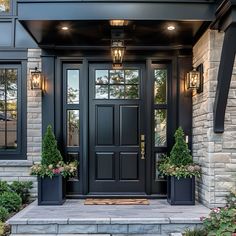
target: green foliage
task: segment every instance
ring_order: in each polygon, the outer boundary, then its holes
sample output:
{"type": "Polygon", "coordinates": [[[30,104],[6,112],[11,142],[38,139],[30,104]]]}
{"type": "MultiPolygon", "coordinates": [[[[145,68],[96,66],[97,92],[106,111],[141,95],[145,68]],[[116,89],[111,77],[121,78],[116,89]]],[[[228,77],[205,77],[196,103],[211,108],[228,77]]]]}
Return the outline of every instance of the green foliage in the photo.
{"type": "Polygon", "coordinates": [[[3,194],[1,193],[6,192],[10,190],[8,183],[5,181],[0,181],[0,194],[3,194]]]}
{"type": "Polygon", "coordinates": [[[222,208],[214,208],[211,212],[208,218],[203,219],[203,224],[205,228],[208,233],[207,235],[210,236],[230,236],[234,233],[236,233],[236,208],[231,208],[226,207],[222,208]]]}
{"type": "Polygon", "coordinates": [[[34,188],[33,187],[33,183],[30,181],[14,181],[10,186],[11,190],[16,193],[21,197],[23,205],[24,204],[25,204],[29,202],[30,194],[30,189],[34,188]]]}
{"type": "Polygon", "coordinates": [[[175,165],[177,166],[186,165],[193,163],[192,157],[191,156],[190,151],[188,148],[188,146],[184,139],[184,133],[182,128],[180,127],[176,130],[175,135],[175,143],[171,151],[170,156],[170,162],[175,165]]]}
{"type": "Polygon", "coordinates": [[[0,221],[0,236],[9,236],[11,232],[10,233],[11,230],[9,225],[7,225],[4,223],[0,221]]]}
{"type": "Polygon", "coordinates": [[[5,192],[0,195],[0,206],[5,207],[8,211],[9,213],[16,212],[19,210],[22,204],[22,202],[21,198],[17,193],[11,192],[5,192]]]}
{"type": "Polygon", "coordinates": [[[0,221],[0,234],[1,236],[4,235],[4,223],[0,221]]]}
{"type": "Polygon", "coordinates": [[[57,142],[55,138],[55,136],[52,130],[52,127],[49,125],[43,139],[42,150],[42,165],[47,165],[45,166],[53,165],[54,168],[60,161],[62,161],[62,157],[60,152],[57,147],[57,142]]]}
{"type": "Polygon", "coordinates": [[[184,133],[181,127],[180,126],[175,133],[175,143],[171,151],[170,156],[165,159],[161,162],[159,166],[159,170],[162,175],[170,176],[174,176],[178,178],[184,178],[191,177],[195,176],[200,177],[201,173],[200,172],[200,166],[194,163],[193,162],[191,154],[190,156],[190,151],[184,139],[184,133]]]}
{"type": "Polygon", "coordinates": [[[4,207],[0,206],[0,221],[4,222],[5,220],[6,222],[7,217],[8,219],[9,214],[8,210],[4,207]]]}
{"type": "Polygon", "coordinates": [[[194,229],[186,229],[184,233],[184,236],[207,236],[207,234],[205,230],[204,229],[195,227],[194,229]]]}

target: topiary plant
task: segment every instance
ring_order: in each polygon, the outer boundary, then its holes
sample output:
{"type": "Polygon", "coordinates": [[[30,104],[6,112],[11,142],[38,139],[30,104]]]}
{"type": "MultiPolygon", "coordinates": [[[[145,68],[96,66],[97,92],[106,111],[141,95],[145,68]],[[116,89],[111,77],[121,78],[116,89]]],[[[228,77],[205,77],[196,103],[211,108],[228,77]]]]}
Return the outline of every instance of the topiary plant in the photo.
{"type": "Polygon", "coordinates": [[[8,210],[4,207],[0,206],[0,221],[4,222],[5,220],[6,222],[7,217],[8,219],[9,214],[8,210]]]}
{"type": "Polygon", "coordinates": [[[185,165],[183,166],[193,163],[192,157],[190,153],[190,151],[187,144],[184,139],[184,133],[182,128],[180,127],[176,130],[175,135],[175,143],[171,151],[170,156],[170,162],[174,165],[178,166],[185,165]]]}
{"type": "Polygon", "coordinates": [[[46,165],[47,166],[51,165],[56,166],[59,162],[63,160],[60,152],[57,147],[57,142],[55,138],[55,136],[52,130],[52,127],[49,125],[43,139],[42,150],[42,162],[41,160],[42,165],[46,165]]]}
{"type": "Polygon", "coordinates": [[[20,197],[17,193],[11,192],[4,192],[4,193],[0,195],[0,206],[1,206],[7,209],[9,213],[15,212],[19,210],[21,206],[22,202],[22,201],[20,197]]]}

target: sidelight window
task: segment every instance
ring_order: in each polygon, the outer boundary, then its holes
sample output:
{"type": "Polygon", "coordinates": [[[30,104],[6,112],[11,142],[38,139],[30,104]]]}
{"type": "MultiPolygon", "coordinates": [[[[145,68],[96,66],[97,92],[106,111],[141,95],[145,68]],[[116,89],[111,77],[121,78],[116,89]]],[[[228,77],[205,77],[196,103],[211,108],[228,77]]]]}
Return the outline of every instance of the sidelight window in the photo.
{"type": "Polygon", "coordinates": [[[0,14],[3,13],[9,13],[11,9],[10,8],[11,0],[0,0],[0,14]]]}
{"type": "Polygon", "coordinates": [[[155,147],[163,147],[167,146],[167,94],[167,69],[165,68],[159,68],[154,70],[154,139],[155,147]]]}
{"type": "Polygon", "coordinates": [[[95,98],[98,99],[139,99],[140,95],[139,89],[140,81],[140,71],[138,70],[131,69],[128,69],[124,70],[96,70],[95,73],[95,98]]]}

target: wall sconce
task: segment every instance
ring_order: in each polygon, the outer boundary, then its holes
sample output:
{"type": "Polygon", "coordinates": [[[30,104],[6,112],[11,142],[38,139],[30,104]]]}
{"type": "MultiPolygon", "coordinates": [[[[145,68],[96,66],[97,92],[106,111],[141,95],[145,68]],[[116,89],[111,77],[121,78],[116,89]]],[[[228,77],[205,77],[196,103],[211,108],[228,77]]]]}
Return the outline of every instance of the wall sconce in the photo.
{"type": "Polygon", "coordinates": [[[122,64],[125,50],[124,43],[124,41],[122,40],[112,40],[111,47],[111,54],[113,62],[113,68],[122,68],[122,64]]]}
{"type": "Polygon", "coordinates": [[[191,71],[187,73],[186,80],[186,85],[187,89],[191,89],[197,91],[195,92],[199,93],[203,92],[203,64],[201,64],[196,68],[195,68],[191,71]]]}
{"type": "Polygon", "coordinates": [[[32,91],[33,90],[43,90],[43,77],[41,71],[40,72],[36,66],[35,69],[35,70],[31,72],[31,76],[30,81],[32,91]]]}

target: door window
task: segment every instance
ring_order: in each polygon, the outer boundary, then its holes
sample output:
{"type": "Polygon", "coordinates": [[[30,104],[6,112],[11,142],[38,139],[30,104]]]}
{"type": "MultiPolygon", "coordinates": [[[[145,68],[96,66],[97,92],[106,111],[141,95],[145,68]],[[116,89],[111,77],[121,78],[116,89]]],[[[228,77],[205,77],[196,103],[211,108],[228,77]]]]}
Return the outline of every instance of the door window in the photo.
{"type": "Polygon", "coordinates": [[[128,69],[124,70],[95,70],[95,98],[98,99],[139,99],[140,97],[140,71],[136,69],[128,69]]]}

